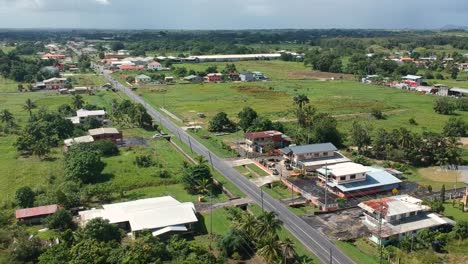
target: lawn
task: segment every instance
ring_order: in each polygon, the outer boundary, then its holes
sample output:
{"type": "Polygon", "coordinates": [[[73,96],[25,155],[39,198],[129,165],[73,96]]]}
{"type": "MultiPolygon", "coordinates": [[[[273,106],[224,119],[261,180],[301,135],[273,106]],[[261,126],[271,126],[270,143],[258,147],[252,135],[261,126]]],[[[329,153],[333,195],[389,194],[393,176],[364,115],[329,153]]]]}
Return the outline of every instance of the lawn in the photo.
{"type": "Polygon", "coordinates": [[[266,176],[271,175],[264,170],[254,163],[251,163],[246,165],[247,169],[249,169],[259,176],[266,176]]]}
{"type": "Polygon", "coordinates": [[[468,212],[462,212],[456,203],[455,206],[453,206],[451,201],[448,201],[444,203],[444,207],[445,209],[443,213],[443,215],[449,217],[455,221],[457,222],[460,221],[468,221],[468,212]]]}
{"type": "Polygon", "coordinates": [[[67,77],[71,78],[73,86],[76,87],[87,86],[87,87],[91,86],[95,87],[99,87],[107,83],[108,81],[101,75],[96,74],[92,73],[87,73],[85,74],[69,74],[71,75],[64,74],[63,77],[67,77]]]}
{"type": "MultiPolygon", "coordinates": [[[[378,248],[370,244],[371,243],[364,238],[362,238],[353,243],[349,242],[340,241],[336,241],[335,244],[348,256],[357,263],[362,264],[372,264],[379,263],[378,254],[378,248]]],[[[384,259],[384,263],[388,263],[385,261],[384,259]]]]}

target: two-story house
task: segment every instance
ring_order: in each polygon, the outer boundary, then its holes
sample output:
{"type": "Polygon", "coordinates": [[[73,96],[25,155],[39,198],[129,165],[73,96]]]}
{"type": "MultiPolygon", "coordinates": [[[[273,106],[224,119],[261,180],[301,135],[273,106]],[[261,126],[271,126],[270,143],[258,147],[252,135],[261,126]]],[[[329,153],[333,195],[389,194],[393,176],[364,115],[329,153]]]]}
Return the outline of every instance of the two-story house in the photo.
{"type": "Polygon", "coordinates": [[[401,182],[400,180],[385,170],[378,168],[363,166],[363,165],[351,162],[346,162],[328,166],[328,165],[316,170],[319,174],[318,177],[322,184],[327,187],[328,191],[340,197],[344,198],[359,197],[372,194],[391,191],[394,189],[398,189],[401,182]]]}
{"type": "Polygon", "coordinates": [[[286,147],[291,143],[292,139],[286,136],[282,133],[278,131],[270,130],[272,131],[266,131],[246,133],[244,134],[246,150],[249,152],[264,153],[274,150],[274,149],[286,147]]]}
{"type": "Polygon", "coordinates": [[[88,118],[93,117],[95,118],[102,123],[104,120],[106,116],[106,111],[104,110],[92,110],[80,109],[76,111],[76,113],[77,115],[73,117],[67,118],[71,120],[73,124],[79,124],[85,122],[88,118]]]}
{"type": "Polygon", "coordinates": [[[147,67],[148,70],[156,71],[160,71],[162,70],[162,66],[161,63],[157,62],[152,62],[148,64],[147,67]]]}
{"type": "Polygon", "coordinates": [[[371,231],[370,240],[377,244],[385,244],[393,237],[400,240],[407,236],[411,236],[418,231],[424,229],[433,229],[445,225],[455,225],[454,221],[440,215],[430,212],[430,208],[422,204],[422,200],[413,197],[408,195],[401,195],[396,196],[370,200],[365,202],[361,202],[358,206],[363,210],[364,215],[362,219],[363,224],[371,231]]]}
{"type": "Polygon", "coordinates": [[[350,160],[337,151],[339,150],[331,143],[322,143],[318,144],[314,144],[304,145],[299,146],[293,145],[279,150],[283,153],[284,158],[291,161],[292,166],[308,171],[312,171],[321,167],[328,164],[329,165],[345,162],[349,162],[350,160]]]}
{"type": "Polygon", "coordinates": [[[67,82],[67,79],[65,78],[52,78],[50,79],[44,80],[43,83],[46,89],[55,89],[53,90],[63,89],[65,86],[67,82]]]}

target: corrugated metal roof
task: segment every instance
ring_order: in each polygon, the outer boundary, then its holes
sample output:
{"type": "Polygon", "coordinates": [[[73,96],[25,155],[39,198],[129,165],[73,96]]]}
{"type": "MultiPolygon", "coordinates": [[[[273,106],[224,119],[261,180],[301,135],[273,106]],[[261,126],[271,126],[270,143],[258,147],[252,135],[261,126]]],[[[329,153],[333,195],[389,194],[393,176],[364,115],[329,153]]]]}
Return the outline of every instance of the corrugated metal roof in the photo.
{"type": "Polygon", "coordinates": [[[337,187],[340,191],[345,192],[356,191],[371,188],[382,187],[388,185],[397,184],[403,182],[397,178],[389,173],[383,170],[370,167],[367,167],[370,171],[366,173],[366,181],[355,182],[343,184],[337,184],[330,182],[327,184],[332,187],[337,187]]]}
{"type": "Polygon", "coordinates": [[[92,129],[88,130],[88,133],[92,136],[100,135],[105,134],[120,134],[120,132],[115,128],[99,128],[95,129],[92,129]]]}
{"type": "Polygon", "coordinates": [[[58,205],[54,204],[54,205],[41,206],[37,207],[20,209],[16,210],[16,219],[20,219],[25,218],[40,216],[44,216],[48,215],[53,214],[60,208],[58,205]]]}
{"type": "Polygon", "coordinates": [[[297,146],[290,146],[280,150],[284,153],[288,153],[292,152],[295,154],[302,154],[311,153],[322,152],[337,151],[337,148],[331,143],[321,143],[319,144],[313,144],[297,146]]]}

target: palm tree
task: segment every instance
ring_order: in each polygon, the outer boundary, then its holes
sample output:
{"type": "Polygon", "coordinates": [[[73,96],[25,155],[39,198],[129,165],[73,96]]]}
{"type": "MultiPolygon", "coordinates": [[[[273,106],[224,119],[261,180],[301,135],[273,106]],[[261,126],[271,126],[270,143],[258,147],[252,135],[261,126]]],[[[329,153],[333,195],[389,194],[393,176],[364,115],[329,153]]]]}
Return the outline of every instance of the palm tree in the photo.
{"type": "Polygon", "coordinates": [[[258,217],[258,222],[256,232],[256,237],[261,238],[276,236],[276,231],[278,231],[281,227],[281,221],[277,218],[275,213],[273,212],[265,212],[258,217]]]}
{"type": "Polygon", "coordinates": [[[35,103],[30,99],[28,98],[23,106],[23,109],[27,111],[28,111],[30,116],[32,115],[32,110],[36,108],[37,107],[35,103]]]}
{"type": "Polygon", "coordinates": [[[267,262],[268,263],[275,263],[279,260],[281,259],[281,245],[279,240],[274,238],[272,239],[266,239],[264,245],[263,243],[262,247],[258,249],[257,254],[263,257],[267,262]]]}
{"type": "Polygon", "coordinates": [[[280,242],[281,248],[282,248],[283,260],[283,264],[287,264],[287,260],[290,259],[292,259],[296,257],[296,254],[294,246],[295,246],[293,241],[289,238],[284,239],[286,240],[280,242]]]}
{"type": "Polygon", "coordinates": [[[297,116],[298,122],[302,127],[305,123],[305,115],[303,109],[303,108],[309,101],[308,97],[304,94],[302,94],[294,96],[293,100],[295,105],[297,106],[297,110],[296,114],[297,116]]]}
{"type": "Polygon", "coordinates": [[[195,158],[195,162],[201,165],[202,164],[206,164],[207,162],[207,161],[204,156],[200,155],[197,155],[195,158]]]}
{"type": "Polygon", "coordinates": [[[14,119],[13,115],[9,110],[5,109],[0,113],[0,121],[3,123],[7,124],[7,125],[12,123],[14,119]]]}
{"type": "Polygon", "coordinates": [[[244,212],[238,222],[234,223],[234,227],[245,232],[248,236],[254,240],[253,233],[254,235],[257,225],[258,227],[258,222],[255,216],[252,214],[248,212],[244,212]]]}
{"type": "Polygon", "coordinates": [[[200,180],[197,185],[196,188],[198,192],[198,193],[203,194],[208,194],[210,191],[212,187],[212,184],[208,178],[204,178],[200,180]]]}
{"type": "Polygon", "coordinates": [[[81,109],[83,107],[84,103],[84,101],[81,95],[74,95],[72,99],[72,105],[73,105],[75,110],[81,109]]]}
{"type": "Polygon", "coordinates": [[[309,98],[304,94],[300,94],[295,96],[294,95],[293,101],[294,99],[294,104],[297,105],[300,110],[302,110],[303,106],[308,103],[309,103],[309,98]]]}

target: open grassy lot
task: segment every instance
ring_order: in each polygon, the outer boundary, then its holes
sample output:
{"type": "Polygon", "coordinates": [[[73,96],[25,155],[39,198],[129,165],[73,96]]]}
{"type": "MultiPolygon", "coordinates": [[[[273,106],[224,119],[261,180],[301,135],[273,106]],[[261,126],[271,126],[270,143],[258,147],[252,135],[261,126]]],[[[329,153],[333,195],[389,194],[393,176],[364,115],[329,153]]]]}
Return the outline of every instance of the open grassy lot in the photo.
{"type": "MultiPolygon", "coordinates": [[[[367,241],[363,238],[364,239],[360,239],[353,243],[341,241],[336,241],[335,244],[347,255],[353,260],[357,263],[368,264],[372,264],[379,263],[378,254],[378,248],[370,244],[371,242],[367,241]]],[[[384,263],[388,263],[385,260],[384,263]]]]}
{"type": "Polygon", "coordinates": [[[101,75],[96,74],[92,73],[85,73],[83,74],[63,74],[64,79],[65,78],[71,78],[73,86],[78,87],[84,86],[88,87],[92,86],[97,87],[99,87],[107,83],[108,81],[101,75]]]}
{"type": "MultiPolygon", "coordinates": [[[[327,112],[336,116],[339,121],[339,128],[344,132],[348,131],[353,121],[371,122],[374,128],[382,127],[392,129],[404,126],[414,131],[421,131],[425,129],[436,131],[441,131],[444,124],[451,116],[437,115],[433,109],[433,104],[436,97],[384,87],[364,84],[350,81],[277,81],[253,83],[192,84],[167,86],[162,89],[140,89],[139,93],[149,102],[158,107],[163,106],[186,122],[195,121],[206,124],[217,112],[224,111],[235,120],[238,112],[245,106],[251,106],[259,113],[268,117],[273,120],[286,121],[294,121],[293,110],[293,96],[302,92],[309,97],[311,105],[315,106],[320,112],[327,112]],[[376,120],[369,115],[373,108],[381,109],[387,117],[383,120],[376,120]],[[201,119],[196,116],[199,111],[206,114],[207,118],[201,119]],[[419,125],[409,125],[408,120],[413,117],[419,125]]],[[[468,120],[468,112],[457,112],[458,116],[468,120]]]]}
{"type": "Polygon", "coordinates": [[[453,201],[448,201],[444,203],[444,207],[445,209],[443,213],[446,216],[451,218],[455,221],[457,222],[460,221],[468,221],[468,212],[462,212],[457,203],[460,201],[458,199],[453,207],[452,202],[453,201]]]}

